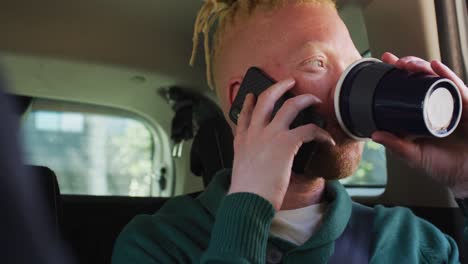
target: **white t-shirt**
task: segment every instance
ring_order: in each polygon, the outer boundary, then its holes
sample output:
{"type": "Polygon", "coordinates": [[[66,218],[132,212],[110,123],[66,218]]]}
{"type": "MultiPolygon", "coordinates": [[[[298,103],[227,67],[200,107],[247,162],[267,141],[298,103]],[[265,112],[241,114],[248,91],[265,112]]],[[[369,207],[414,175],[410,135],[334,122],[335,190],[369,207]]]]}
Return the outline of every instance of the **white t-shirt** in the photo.
{"type": "Polygon", "coordinates": [[[283,210],[276,213],[271,225],[270,232],[273,236],[281,238],[299,246],[305,243],[317,230],[321,223],[326,207],[326,203],[320,203],[297,209],[289,210],[283,210]]]}

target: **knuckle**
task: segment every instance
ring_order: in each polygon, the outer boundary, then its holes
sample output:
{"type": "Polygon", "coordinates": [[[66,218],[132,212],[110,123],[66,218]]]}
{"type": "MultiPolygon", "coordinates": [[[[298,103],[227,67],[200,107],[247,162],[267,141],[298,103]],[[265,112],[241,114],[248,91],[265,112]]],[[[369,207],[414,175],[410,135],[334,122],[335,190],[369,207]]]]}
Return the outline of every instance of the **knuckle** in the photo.
{"type": "Polygon", "coordinates": [[[240,139],[244,136],[243,135],[242,133],[237,133],[237,134],[234,138],[234,145],[238,145],[242,140],[240,139]]]}
{"type": "Polygon", "coordinates": [[[419,57],[413,56],[411,56],[411,60],[420,61],[425,61],[425,60],[419,57]]]}
{"type": "Polygon", "coordinates": [[[409,63],[413,63],[419,65],[428,65],[428,62],[425,60],[417,57],[413,57],[410,61],[409,59],[409,63]]]}
{"type": "Polygon", "coordinates": [[[247,139],[247,135],[244,133],[238,133],[234,138],[233,142],[233,146],[235,150],[238,149],[245,144],[246,144],[247,139]]]}
{"type": "Polygon", "coordinates": [[[426,69],[431,69],[429,63],[423,60],[413,60],[408,63],[411,64],[412,64],[419,67],[426,69]]]}
{"type": "Polygon", "coordinates": [[[241,111],[236,113],[238,121],[239,122],[243,121],[245,118],[245,112],[248,111],[244,108],[246,107],[244,107],[240,110],[241,111]]]}
{"type": "Polygon", "coordinates": [[[417,65],[417,66],[422,64],[424,62],[420,60],[411,60],[406,63],[410,64],[417,65]]]}
{"type": "Polygon", "coordinates": [[[300,105],[300,100],[296,97],[294,98],[293,98],[286,100],[282,107],[288,109],[295,108],[300,105]]]}
{"type": "Polygon", "coordinates": [[[304,95],[299,95],[289,99],[285,101],[283,107],[290,108],[301,108],[303,107],[310,102],[312,102],[312,100],[314,97],[314,96],[307,94],[302,94],[304,95]]]}
{"type": "Polygon", "coordinates": [[[291,136],[290,131],[279,131],[275,136],[275,142],[281,143],[279,142],[286,143],[287,146],[288,145],[294,141],[294,137],[291,136]]]}
{"type": "Polygon", "coordinates": [[[316,124],[310,124],[306,125],[307,130],[312,132],[316,133],[320,131],[321,131],[321,127],[320,129],[316,124]]]}
{"type": "Polygon", "coordinates": [[[249,105],[244,105],[241,110],[239,114],[239,119],[240,117],[244,118],[249,115],[252,111],[253,107],[252,107],[249,105]]]}
{"type": "Polygon", "coordinates": [[[399,60],[404,61],[408,61],[418,59],[420,58],[413,56],[406,56],[402,58],[399,60]]]}
{"type": "Polygon", "coordinates": [[[252,109],[255,104],[254,101],[254,99],[250,98],[249,98],[245,100],[243,105],[242,107],[243,111],[245,108],[245,110],[249,110],[252,109]]]}
{"type": "Polygon", "coordinates": [[[244,113],[247,109],[248,111],[249,105],[249,104],[247,100],[245,100],[240,110],[240,113],[244,113]]]}
{"type": "Polygon", "coordinates": [[[287,130],[285,131],[278,132],[277,137],[279,141],[289,140],[290,138],[289,131],[287,130]]]}
{"type": "Polygon", "coordinates": [[[259,103],[263,103],[267,101],[271,98],[272,98],[274,93],[273,92],[272,88],[268,88],[268,89],[261,93],[258,98],[259,98],[259,103]]]}
{"type": "Polygon", "coordinates": [[[239,149],[241,144],[238,140],[234,140],[234,142],[233,147],[235,152],[237,152],[239,149]]]}

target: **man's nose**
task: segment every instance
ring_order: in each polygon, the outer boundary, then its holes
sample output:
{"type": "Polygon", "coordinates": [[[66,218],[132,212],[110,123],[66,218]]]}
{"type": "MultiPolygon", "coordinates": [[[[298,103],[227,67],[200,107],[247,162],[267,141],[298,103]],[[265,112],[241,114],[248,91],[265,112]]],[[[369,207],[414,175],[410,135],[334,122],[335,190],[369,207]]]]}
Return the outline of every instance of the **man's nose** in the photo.
{"type": "Polygon", "coordinates": [[[337,68],[336,73],[337,77],[336,81],[338,81],[339,77],[343,74],[347,67],[353,63],[351,62],[350,62],[342,60],[337,63],[337,68]]]}
{"type": "Polygon", "coordinates": [[[341,76],[345,71],[350,64],[352,64],[352,61],[345,60],[341,60],[336,63],[335,68],[331,77],[332,78],[331,85],[332,86],[329,92],[328,96],[324,102],[320,110],[321,110],[322,114],[326,115],[329,119],[334,120],[336,119],[334,101],[334,97],[337,83],[341,76]]]}

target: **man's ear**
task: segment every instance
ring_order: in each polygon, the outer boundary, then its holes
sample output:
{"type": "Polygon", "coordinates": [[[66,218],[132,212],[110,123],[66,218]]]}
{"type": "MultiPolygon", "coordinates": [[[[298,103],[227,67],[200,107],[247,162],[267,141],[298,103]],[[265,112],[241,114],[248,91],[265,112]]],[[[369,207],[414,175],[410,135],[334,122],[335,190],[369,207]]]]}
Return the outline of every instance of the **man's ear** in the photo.
{"type": "Polygon", "coordinates": [[[229,82],[228,94],[229,98],[228,97],[229,106],[229,108],[232,104],[240,88],[241,82],[242,84],[242,78],[238,77],[234,78],[232,78],[229,82]]]}

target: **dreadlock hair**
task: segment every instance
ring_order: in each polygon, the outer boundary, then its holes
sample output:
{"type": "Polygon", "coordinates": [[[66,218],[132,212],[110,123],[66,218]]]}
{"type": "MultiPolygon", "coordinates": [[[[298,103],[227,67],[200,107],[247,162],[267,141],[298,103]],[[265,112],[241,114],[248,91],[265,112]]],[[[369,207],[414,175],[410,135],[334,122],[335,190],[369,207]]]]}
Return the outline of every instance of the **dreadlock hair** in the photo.
{"type": "Polygon", "coordinates": [[[193,43],[192,54],[190,60],[190,65],[194,66],[199,40],[200,33],[204,38],[204,47],[206,70],[206,76],[209,87],[212,89],[214,88],[212,67],[212,58],[215,56],[223,34],[229,24],[234,22],[235,18],[242,14],[245,15],[250,15],[256,8],[261,7],[272,9],[289,2],[299,4],[309,3],[322,4],[328,4],[336,8],[335,0],[204,0],[205,2],[199,11],[194,26],[193,43]],[[211,31],[214,31],[211,39],[211,31]],[[212,43],[214,47],[210,47],[212,43]]]}

